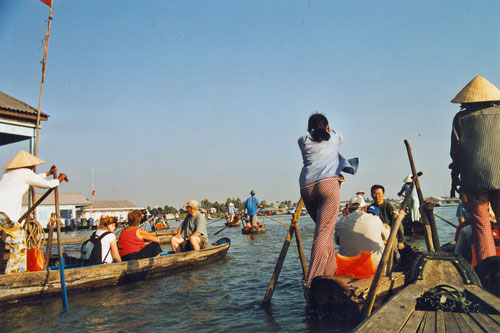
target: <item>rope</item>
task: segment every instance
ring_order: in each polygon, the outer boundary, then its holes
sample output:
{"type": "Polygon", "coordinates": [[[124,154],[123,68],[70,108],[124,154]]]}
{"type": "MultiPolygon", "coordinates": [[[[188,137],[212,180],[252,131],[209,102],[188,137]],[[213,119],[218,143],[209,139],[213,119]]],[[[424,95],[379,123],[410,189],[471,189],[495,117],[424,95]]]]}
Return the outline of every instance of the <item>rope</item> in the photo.
{"type": "Polygon", "coordinates": [[[45,241],[45,232],[43,228],[38,221],[34,220],[30,220],[25,222],[23,227],[25,231],[26,235],[26,242],[28,248],[35,248],[39,249],[45,241]]]}
{"type": "Polygon", "coordinates": [[[417,306],[418,310],[437,311],[439,310],[447,312],[460,312],[465,313],[478,312],[480,309],[480,304],[467,299],[465,294],[452,286],[443,284],[430,289],[417,299],[417,306]]]}

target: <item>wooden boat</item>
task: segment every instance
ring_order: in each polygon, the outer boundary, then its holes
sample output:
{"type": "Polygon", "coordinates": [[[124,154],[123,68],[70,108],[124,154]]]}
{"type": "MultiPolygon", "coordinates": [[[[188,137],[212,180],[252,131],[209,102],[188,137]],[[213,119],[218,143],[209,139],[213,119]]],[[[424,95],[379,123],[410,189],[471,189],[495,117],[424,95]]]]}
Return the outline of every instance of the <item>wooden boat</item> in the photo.
{"type": "MultiPolygon", "coordinates": [[[[316,312],[323,313],[333,313],[336,315],[342,315],[342,319],[347,322],[359,322],[363,306],[368,294],[372,281],[373,277],[361,278],[354,278],[346,276],[319,276],[313,279],[312,283],[307,295],[309,303],[316,312]]],[[[374,306],[378,306],[399,290],[404,287],[405,281],[405,274],[398,272],[392,274],[392,277],[382,276],[377,293],[374,306]]]]}
{"type": "MultiPolygon", "coordinates": [[[[132,281],[169,276],[176,272],[212,262],[225,257],[230,246],[230,239],[223,238],[201,250],[178,253],[168,252],[156,257],[124,262],[84,267],[65,267],[65,279],[68,292],[73,292],[126,283],[132,281]]],[[[0,300],[1,304],[38,299],[48,296],[59,295],[61,291],[60,274],[59,270],[49,270],[51,271],[28,272],[0,275],[0,300]]]]}
{"type": "MultiPolygon", "coordinates": [[[[355,328],[355,332],[475,332],[487,332],[500,331],[500,298],[483,289],[477,275],[461,256],[441,253],[425,253],[418,258],[407,275],[407,280],[412,281],[389,300],[368,318],[355,328]],[[422,307],[420,300],[424,293],[439,285],[449,285],[464,293],[468,300],[475,302],[481,308],[479,313],[471,313],[426,309],[422,307]]],[[[441,296],[438,302],[443,304],[448,298],[441,296]]]]}
{"type": "Polygon", "coordinates": [[[239,227],[241,225],[240,218],[236,215],[235,214],[233,221],[231,222],[227,222],[226,220],[225,226],[228,227],[239,227]]]}
{"type": "Polygon", "coordinates": [[[246,228],[242,228],[242,234],[256,234],[263,233],[267,230],[266,229],[265,225],[262,225],[258,227],[255,226],[248,229],[246,228]]]}

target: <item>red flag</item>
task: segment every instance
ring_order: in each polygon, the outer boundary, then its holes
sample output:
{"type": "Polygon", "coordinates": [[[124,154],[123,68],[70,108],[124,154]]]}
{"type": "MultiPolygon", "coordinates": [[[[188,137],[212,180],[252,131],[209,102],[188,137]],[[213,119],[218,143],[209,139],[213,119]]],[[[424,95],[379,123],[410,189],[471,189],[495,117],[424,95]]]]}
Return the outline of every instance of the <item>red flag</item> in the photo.
{"type": "MultiPolygon", "coordinates": [[[[92,191],[92,196],[95,196],[95,190],[92,191]]],[[[41,1],[42,1],[43,0],[41,0],[41,1]]]]}
{"type": "Polygon", "coordinates": [[[51,7],[52,7],[52,0],[39,0],[42,2],[46,4],[51,7]]]}

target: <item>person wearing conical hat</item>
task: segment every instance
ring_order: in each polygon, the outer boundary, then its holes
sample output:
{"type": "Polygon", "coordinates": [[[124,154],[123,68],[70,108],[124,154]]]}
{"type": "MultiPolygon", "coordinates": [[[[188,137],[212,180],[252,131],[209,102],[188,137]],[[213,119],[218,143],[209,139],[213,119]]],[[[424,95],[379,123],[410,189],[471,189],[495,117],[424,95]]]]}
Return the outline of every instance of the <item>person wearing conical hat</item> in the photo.
{"type": "Polygon", "coordinates": [[[233,203],[231,201],[228,206],[228,212],[227,219],[227,223],[232,223],[234,219],[235,215],[235,207],[233,203]]]}
{"type": "Polygon", "coordinates": [[[470,217],[473,233],[473,243],[478,262],[488,257],[496,255],[494,240],[492,236],[488,208],[490,202],[495,215],[500,215],[500,90],[483,77],[476,75],[450,102],[461,104],[461,110],[455,115],[453,122],[450,154],[453,161],[450,165],[452,180],[450,196],[454,197],[458,187],[467,194],[470,217]]]}
{"type": "Polygon", "coordinates": [[[415,187],[413,189],[411,193],[409,193],[410,189],[410,186],[412,182],[412,177],[413,176],[409,175],[403,179],[404,183],[401,189],[398,193],[398,196],[402,196],[404,194],[405,199],[409,194],[410,196],[408,204],[411,221],[413,223],[418,222],[420,218],[419,209],[419,203],[417,191],[415,187]]]}
{"type": "Polygon", "coordinates": [[[26,271],[26,247],[25,234],[19,220],[22,214],[22,197],[28,190],[30,185],[43,188],[52,188],[58,186],[61,182],[67,178],[65,174],[61,173],[57,179],[49,180],[44,178],[57,172],[56,166],[52,166],[48,172],[40,174],[35,174],[32,170],[34,166],[41,164],[45,162],[39,158],[24,151],[20,151],[5,166],[6,171],[0,180],[0,211],[4,217],[4,223],[0,223],[0,227],[9,237],[9,242],[11,247],[11,251],[5,273],[12,273],[26,271]]]}

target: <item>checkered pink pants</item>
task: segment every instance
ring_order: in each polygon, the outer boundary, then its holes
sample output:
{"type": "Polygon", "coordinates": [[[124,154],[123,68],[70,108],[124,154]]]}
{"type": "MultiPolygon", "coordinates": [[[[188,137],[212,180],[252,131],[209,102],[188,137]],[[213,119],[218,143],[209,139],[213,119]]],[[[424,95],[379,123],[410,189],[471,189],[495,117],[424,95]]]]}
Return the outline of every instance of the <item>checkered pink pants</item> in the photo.
{"type": "Polygon", "coordinates": [[[307,279],[307,285],[309,288],[314,277],[322,275],[334,275],[337,267],[334,250],[333,237],[340,204],[340,185],[337,177],[324,179],[307,185],[300,189],[302,199],[309,214],[316,224],[307,279]]]}
{"type": "Polygon", "coordinates": [[[492,234],[489,212],[488,205],[490,202],[498,222],[500,215],[500,190],[482,190],[478,191],[469,191],[467,192],[470,221],[472,228],[473,243],[474,245],[477,258],[477,263],[484,259],[496,255],[494,240],[492,234]]]}

